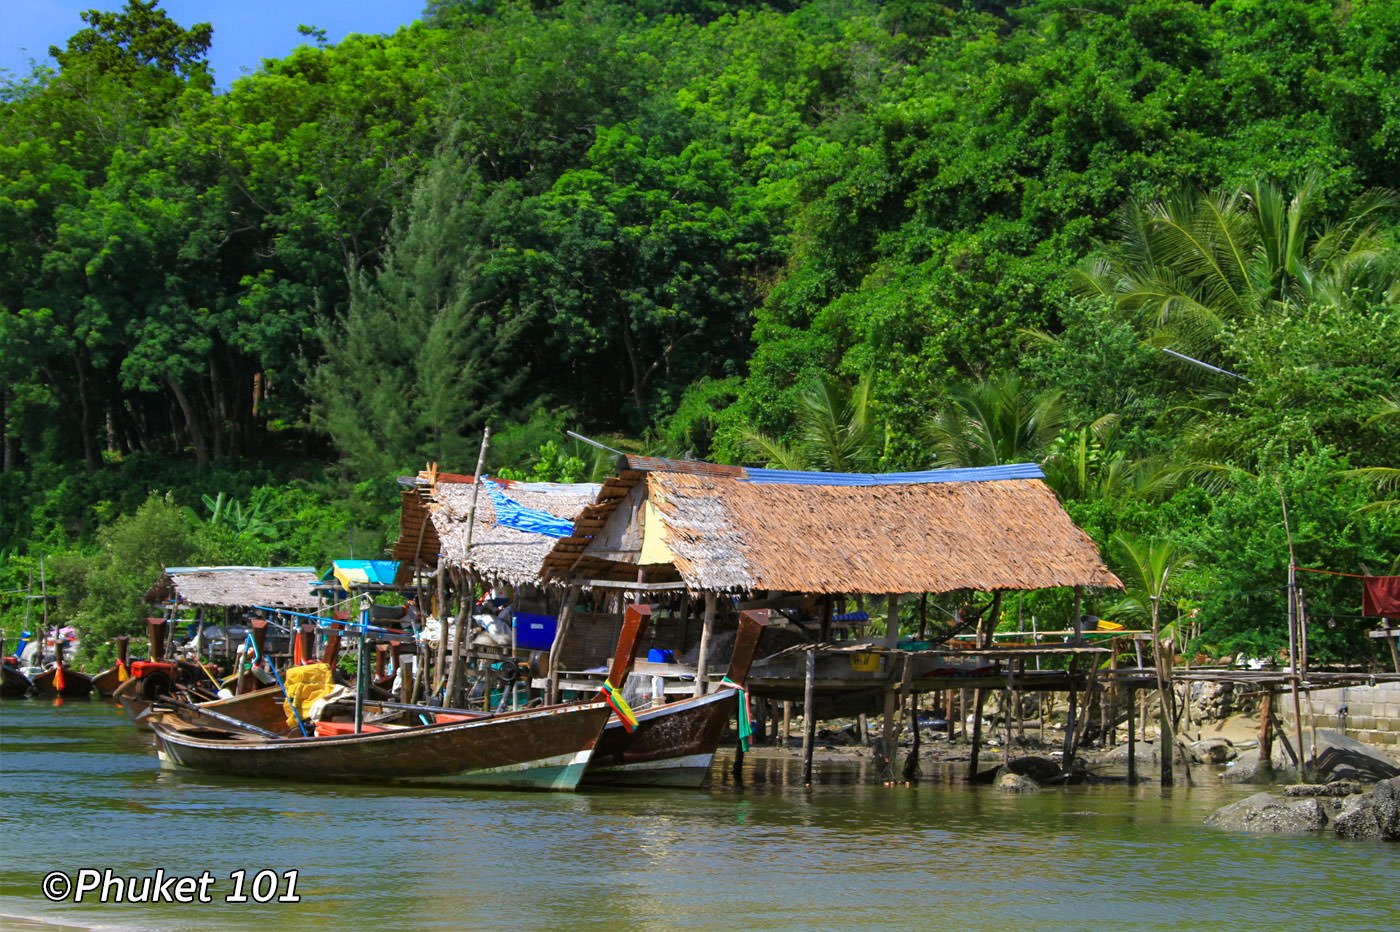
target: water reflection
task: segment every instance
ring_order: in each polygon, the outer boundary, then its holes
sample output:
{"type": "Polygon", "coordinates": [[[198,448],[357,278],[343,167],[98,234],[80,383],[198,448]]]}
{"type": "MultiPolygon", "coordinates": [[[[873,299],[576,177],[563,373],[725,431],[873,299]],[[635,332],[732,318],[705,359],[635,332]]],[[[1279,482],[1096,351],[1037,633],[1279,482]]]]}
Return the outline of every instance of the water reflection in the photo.
{"type": "Polygon", "coordinates": [[[1389,928],[1400,923],[1394,898],[1381,880],[1394,872],[1395,847],[1313,838],[1234,836],[1205,829],[1199,820],[1215,807],[1251,791],[1235,787],[1083,786],[1018,797],[956,783],[958,768],[928,768],[919,786],[881,786],[864,758],[819,763],[814,787],[803,788],[800,760],[750,753],[739,781],[722,760],[707,791],[615,791],[539,794],[248,782],[159,768],[146,737],[98,703],[52,707],[25,703],[0,706],[0,762],[5,796],[0,812],[0,911],[83,923],[163,929],[358,928],[628,928],[749,929],[919,927],[1081,929],[1111,924],[1140,929],[1261,925],[1261,917],[1281,917],[1300,928],[1389,928]],[[157,906],[48,904],[37,885],[48,870],[108,866],[121,873],[282,870],[300,870],[300,904],[157,906]],[[1346,895],[1359,878],[1367,894],[1346,895]]]}

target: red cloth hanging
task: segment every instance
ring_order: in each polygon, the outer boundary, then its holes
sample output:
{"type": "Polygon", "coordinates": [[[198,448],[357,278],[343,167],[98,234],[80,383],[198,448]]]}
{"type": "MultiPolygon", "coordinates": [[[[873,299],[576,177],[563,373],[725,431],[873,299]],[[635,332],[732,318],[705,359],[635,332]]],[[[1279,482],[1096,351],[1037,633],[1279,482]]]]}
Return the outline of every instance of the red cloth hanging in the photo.
{"type": "Polygon", "coordinates": [[[1378,617],[1400,618],[1400,576],[1365,576],[1363,580],[1363,616],[1378,617]]]}

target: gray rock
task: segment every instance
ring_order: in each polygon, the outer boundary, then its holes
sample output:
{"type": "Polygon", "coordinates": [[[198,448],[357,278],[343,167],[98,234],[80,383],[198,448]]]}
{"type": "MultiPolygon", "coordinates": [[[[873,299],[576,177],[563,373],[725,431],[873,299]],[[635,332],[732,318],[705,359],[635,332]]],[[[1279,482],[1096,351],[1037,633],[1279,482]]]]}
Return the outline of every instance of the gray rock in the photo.
{"type": "MultiPolygon", "coordinates": [[[[1135,744],[1135,761],[1138,768],[1152,767],[1158,764],[1157,743],[1138,740],[1135,744]]],[[[1128,742],[1118,746],[1100,755],[1099,759],[1101,763],[1126,766],[1128,755],[1128,742]]]]}
{"type": "Polygon", "coordinates": [[[1040,791],[1040,785],[1028,777],[1015,773],[1003,770],[995,785],[999,791],[1009,793],[1035,793],[1040,791]]]}
{"type": "Polygon", "coordinates": [[[1343,802],[1341,811],[1333,821],[1334,830],[1341,837],[1352,839],[1371,839],[1389,841],[1400,841],[1400,778],[1391,778],[1378,783],[1367,793],[1350,796],[1343,802]]]}
{"type": "Polygon", "coordinates": [[[1334,781],[1326,784],[1297,784],[1284,787],[1280,792],[1287,797],[1343,797],[1366,792],[1366,785],[1351,781],[1334,781]]]}
{"type": "Polygon", "coordinates": [[[1328,825],[1328,813],[1319,798],[1287,799],[1262,792],[1221,808],[1206,818],[1205,824],[1227,830],[1260,833],[1304,833],[1320,830],[1328,825]]]}
{"type": "Polygon", "coordinates": [[[1059,764],[1049,758],[1034,756],[1028,756],[1011,760],[1003,769],[1007,772],[1027,777],[1038,783],[1045,783],[1062,778],[1064,774],[1059,764]]]}
{"type": "Polygon", "coordinates": [[[1213,737],[1194,742],[1187,747],[1191,762],[1203,764],[1223,764],[1233,760],[1238,756],[1238,752],[1232,742],[1227,739],[1219,737],[1213,737]]]}
{"type": "Polygon", "coordinates": [[[1261,760],[1259,752],[1257,748],[1239,754],[1220,775],[1221,781],[1232,783],[1273,783],[1275,778],[1275,769],[1271,762],[1261,760]]]}

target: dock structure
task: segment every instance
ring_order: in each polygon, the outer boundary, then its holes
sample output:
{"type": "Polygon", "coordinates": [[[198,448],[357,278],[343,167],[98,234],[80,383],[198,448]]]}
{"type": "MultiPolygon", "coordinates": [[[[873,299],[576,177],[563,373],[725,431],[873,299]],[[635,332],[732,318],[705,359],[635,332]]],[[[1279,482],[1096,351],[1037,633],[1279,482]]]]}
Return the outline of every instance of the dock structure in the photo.
{"type": "MultiPolygon", "coordinates": [[[[571,610],[584,593],[671,600],[684,632],[699,613],[699,638],[692,675],[695,694],[705,692],[724,629],[741,608],[770,608],[789,620],[795,636],[753,665],[748,688],[755,697],[804,703],[806,769],[810,770],[813,725],[820,708],[871,706],[884,711],[877,755],[885,772],[893,775],[896,725],[906,701],[926,691],[970,688],[974,695],[973,769],[981,742],[981,705],[993,690],[1034,688],[1089,692],[1098,667],[1083,658],[1110,652],[1089,644],[1004,649],[993,644],[1005,593],[1061,587],[1075,590],[1074,631],[1082,629],[1081,592],[1123,588],[1086,534],[1072,523],[1034,464],[890,474],[817,473],[761,469],[623,455],[617,472],[545,558],[541,576],[568,591],[553,655],[566,648],[571,610]],[[936,650],[932,644],[900,642],[901,617],[932,596],[991,594],[988,604],[958,617],[948,634],[973,631],[971,646],[936,650]],[[865,642],[840,642],[838,602],[861,602],[884,616],[883,632],[865,642]],[[1069,659],[1069,670],[1031,670],[1025,663],[1035,657],[1069,659]]],[[[557,688],[560,668],[552,655],[548,682],[557,688]]]]}

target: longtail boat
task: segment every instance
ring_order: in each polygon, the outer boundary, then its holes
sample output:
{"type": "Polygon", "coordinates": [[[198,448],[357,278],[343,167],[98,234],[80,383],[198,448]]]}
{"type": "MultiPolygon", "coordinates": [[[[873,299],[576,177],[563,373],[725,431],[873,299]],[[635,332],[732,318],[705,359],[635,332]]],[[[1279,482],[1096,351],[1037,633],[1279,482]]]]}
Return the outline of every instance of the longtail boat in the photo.
{"type": "Polygon", "coordinates": [[[20,641],[20,646],[15,655],[8,656],[4,654],[4,638],[0,633],[0,698],[22,698],[28,696],[33,684],[20,668],[19,654],[23,652],[26,640],[23,636],[20,641]]]}
{"type": "Polygon", "coordinates": [[[622,683],[631,667],[648,615],[631,605],[627,610],[603,698],[494,714],[437,708],[427,724],[321,723],[313,736],[282,737],[231,726],[218,728],[159,720],[152,722],[161,763],[236,776],[318,781],[357,781],[573,791],[579,782],[614,707],[626,711],[611,683],[622,683]]]}
{"type": "Polygon", "coordinates": [[[727,675],[715,692],[636,712],[637,727],[629,733],[617,719],[609,722],[582,781],[587,786],[649,786],[699,788],[704,784],[727,725],[737,710],[744,686],[763,628],[760,612],[742,612],[727,675]]]}
{"type": "Polygon", "coordinates": [[[129,654],[129,637],[124,635],[116,638],[117,656],[116,663],[111,667],[93,676],[93,686],[102,698],[111,698],[119,686],[130,677],[129,654]]]}
{"type": "Polygon", "coordinates": [[[93,690],[92,677],[67,667],[63,661],[63,643],[61,639],[56,642],[56,654],[55,661],[41,673],[31,678],[35,695],[41,697],[88,698],[93,690]]]}

